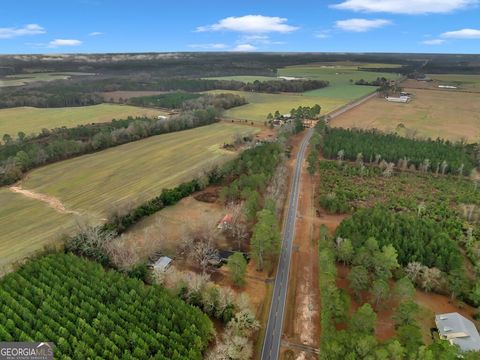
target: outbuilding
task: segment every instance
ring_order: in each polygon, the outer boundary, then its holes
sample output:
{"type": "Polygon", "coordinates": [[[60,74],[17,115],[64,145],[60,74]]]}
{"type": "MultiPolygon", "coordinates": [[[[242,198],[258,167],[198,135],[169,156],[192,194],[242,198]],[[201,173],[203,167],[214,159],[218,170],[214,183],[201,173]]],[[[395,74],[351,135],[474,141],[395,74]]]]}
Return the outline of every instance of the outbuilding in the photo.
{"type": "Polygon", "coordinates": [[[453,345],[457,345],[463,351],[480,351],[480,336],[473,322],[458,313],[447,313],[443,314],[435,315],[435,322],[441,339],[449,341],[453,345]]]}
{"type": "Polygon", "coordinates": [[[170,267],[173,260],[170,258],[166,256],[161,256],[152,266],[153,270],[159,272],[163,272],[167,270],[170,267]]]}

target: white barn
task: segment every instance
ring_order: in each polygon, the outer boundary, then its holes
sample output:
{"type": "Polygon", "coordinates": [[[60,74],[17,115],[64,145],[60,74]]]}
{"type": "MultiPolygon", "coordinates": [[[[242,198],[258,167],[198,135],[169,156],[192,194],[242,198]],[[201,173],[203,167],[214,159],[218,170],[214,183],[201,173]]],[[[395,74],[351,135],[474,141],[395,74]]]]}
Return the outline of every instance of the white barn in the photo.
{"type": "Polygon", "coordinates": [[[407,96],[403,95],[399,97],[386,97],[385,99],[389,102],[403,103],[407,103],[411,100],[410,96],[407,96]]]}

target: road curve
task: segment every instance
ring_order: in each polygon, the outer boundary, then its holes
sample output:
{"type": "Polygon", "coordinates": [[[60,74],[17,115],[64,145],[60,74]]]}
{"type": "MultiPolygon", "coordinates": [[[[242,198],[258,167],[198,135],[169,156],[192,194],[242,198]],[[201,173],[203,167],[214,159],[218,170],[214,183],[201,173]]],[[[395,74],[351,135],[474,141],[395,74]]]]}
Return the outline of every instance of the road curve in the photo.
{"type": "Polygon", "coordinates": [[[279,257],[271,304],[267,327],[265,333],[261,357],[262,360],[277,360],[279,357],[280,345],[282,336],[283,324],[288,284],[289,273],[292,248],[295,231],[295,226],[300,188],[301,172],[307,146],[314,130],[312,127],[307,132],[303,139],[298,152],[296,160],[295,168],[291,184],[290,191],[287,216],[283,228],[283,236],[281,252],[279,257]]]}

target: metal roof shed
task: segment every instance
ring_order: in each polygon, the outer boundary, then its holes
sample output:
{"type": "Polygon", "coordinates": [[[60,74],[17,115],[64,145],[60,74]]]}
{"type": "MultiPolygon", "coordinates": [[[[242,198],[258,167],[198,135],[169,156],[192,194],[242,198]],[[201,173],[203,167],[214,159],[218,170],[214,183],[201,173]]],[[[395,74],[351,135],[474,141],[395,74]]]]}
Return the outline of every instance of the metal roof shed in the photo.
{"type": "Polygon", "coordinates": [[[168,269],[168,268],[171,264],[173,260],[170,258],[166,256],[161,256],[153,265],[153,270],[158,271],[164,271],[168,269]]]}

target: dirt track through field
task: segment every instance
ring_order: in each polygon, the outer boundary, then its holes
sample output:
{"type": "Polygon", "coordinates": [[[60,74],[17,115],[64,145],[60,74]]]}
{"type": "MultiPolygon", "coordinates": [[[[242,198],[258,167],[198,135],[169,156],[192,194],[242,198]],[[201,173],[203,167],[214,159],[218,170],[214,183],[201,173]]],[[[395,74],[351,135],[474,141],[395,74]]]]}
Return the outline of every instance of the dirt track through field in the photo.
{"type": "Polygon", "coordinates": [[[72,214],[79,215],[78,212],[66,209],[62,202],[58,199],[54,197],[44,194],[38,193],[34,191],[23,189],[20,184],[19,184],[8,187],[12,192],[17,193],[29,198],[44,202],[50,207],[60,213],[65,214],[72,214]]]}

